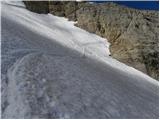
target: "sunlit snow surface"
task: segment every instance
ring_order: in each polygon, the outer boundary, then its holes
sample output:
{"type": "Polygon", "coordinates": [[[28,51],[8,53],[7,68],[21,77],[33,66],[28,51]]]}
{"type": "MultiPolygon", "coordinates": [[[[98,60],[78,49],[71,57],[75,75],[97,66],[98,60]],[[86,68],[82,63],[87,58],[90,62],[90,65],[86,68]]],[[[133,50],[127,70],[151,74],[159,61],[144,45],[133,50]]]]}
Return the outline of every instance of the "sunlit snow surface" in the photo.
{"type": "Polygon", "coordinates": [[[2,82],[2,117],[7,118],[158,118],[158,82],[150,77],[135,69],[117,61],[109,56],[109,44],[106,39],[100,37],[74,26],[75,23],[64,18],[54,16],[50,14],[37,14],[26,10],[24,4],[21,2],[3,2],[2,5],[2,82]]]}

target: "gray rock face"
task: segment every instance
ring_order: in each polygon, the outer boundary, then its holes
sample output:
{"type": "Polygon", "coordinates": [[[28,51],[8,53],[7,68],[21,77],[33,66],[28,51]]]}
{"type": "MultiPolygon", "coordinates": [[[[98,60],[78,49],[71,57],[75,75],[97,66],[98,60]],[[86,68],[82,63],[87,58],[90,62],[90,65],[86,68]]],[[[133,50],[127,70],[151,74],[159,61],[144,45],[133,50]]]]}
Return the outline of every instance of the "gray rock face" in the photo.
{"type": "Polygon", "coordinates": [[[55,15],[68,17],[71,20],[76,20],[78,26],[86,30],[97,34],[108,39],[111,44],[110,49],[112,56],[120,61],[125,63],[141,71],[158,80],[158,68],[159,64],[158,55],[159,54],[158,47],[158,28],[159,30],[158,21],[158,11],[146,11],[137,10],[129,8],[112,3],[91,4],[87,2],[62,2],[49,1],[49,12],[55,15]]]}
{"type": "Polygon", "coordinates": [[[45,1],[37,1],[39,2],[35,1],[28,1],[30,2],[26,1],[23,1],[27,9],[28,9],[34,12],[41,13],[49,13],[49,2],[45,1]]]}
{"type": "Polygon", "coordinates": [[[77,11],[77,26],[78,26],[91,32],[95,33],[108,39],[108,40],[111,44],[110,49],[112,56],[120,61],[125,63],[147,74],[156,79],[158,79],[158,45],[158,12],[154,11],[143,11],[131,9],[124,7],[111,3],[107,3],[105,4],[100,4],[96,6],[94,5],[90,5],[77,11]]]}

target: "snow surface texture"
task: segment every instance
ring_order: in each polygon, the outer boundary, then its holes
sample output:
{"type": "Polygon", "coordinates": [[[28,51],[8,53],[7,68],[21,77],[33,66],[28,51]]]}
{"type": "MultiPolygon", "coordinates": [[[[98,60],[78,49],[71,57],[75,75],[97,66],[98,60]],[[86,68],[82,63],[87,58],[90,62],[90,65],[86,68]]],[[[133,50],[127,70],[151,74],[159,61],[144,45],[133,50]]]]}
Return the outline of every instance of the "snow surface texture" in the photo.
{"type": "Polygon", "coordinates": [[[2,101],[2,117],[5,118],[158,118],[158,82],[146,75],[117,61],[109,56],[109,44],[107,40],[95,35],[74,26],[74,22],[69,21],[66,19],[61,17],[57,17],[50,14],[46,15],[33,13],[25,9],[25,7],[19,2],[14,4],[4,2],[6,3],[2,3],[2,12],[1,16],[2,24],[2,101]]]}

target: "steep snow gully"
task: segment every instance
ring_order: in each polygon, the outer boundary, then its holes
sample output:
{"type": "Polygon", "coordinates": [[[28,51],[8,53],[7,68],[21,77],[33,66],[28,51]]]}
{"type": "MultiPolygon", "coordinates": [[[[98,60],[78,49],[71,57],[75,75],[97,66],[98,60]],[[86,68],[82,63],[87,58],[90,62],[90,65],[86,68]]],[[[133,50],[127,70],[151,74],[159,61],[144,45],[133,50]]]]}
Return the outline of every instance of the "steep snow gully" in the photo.
{"type": "Polygon", "coordinates": [[[68,21],[67,19],[51,15],[39,14],[33,13],[25,9],[25,7],[21,4],[12,4],[2,2],[1,22],[2,32],[1,48],[2,58],[1,57],[2,64],[2,83],[2,118],[158,118],[159,110],[158,82],[146,75],[128,66],[117,61],[109,56],[109,44],[107,40],[83,30],[74,26],[74,22],[68,21]]]}

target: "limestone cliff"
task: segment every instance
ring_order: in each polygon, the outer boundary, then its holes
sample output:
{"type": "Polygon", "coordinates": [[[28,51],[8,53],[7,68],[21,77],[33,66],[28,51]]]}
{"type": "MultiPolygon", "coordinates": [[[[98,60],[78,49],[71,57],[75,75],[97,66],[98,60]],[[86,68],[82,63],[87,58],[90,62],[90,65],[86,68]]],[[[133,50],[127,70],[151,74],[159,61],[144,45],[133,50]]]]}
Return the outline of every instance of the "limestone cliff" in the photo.
{"type": "Polygon", "coordinates": [[[116,59],[133,67],[143,72],[156,79],[158,79],[159,50],[158,49],[158,32],[159,28],[158,21],[158,11],[137,10],[123,6],[118,5],[114,3],[109,2],[103,3],[99,3],[79,2],[59,2],[53,1],[45,2],[37,4],[32,4],[33,1],[27,1],[25,3],[28,9],[37,12],[38,7],[38,13],[51,13],[55,15],[68,17],[71,20],[77,21],[76,26],[80,27],[90,32],[95,33],[99,35],[108,39],[111,44],[110,49],[112,57],[116,58],[116,59]]]}

